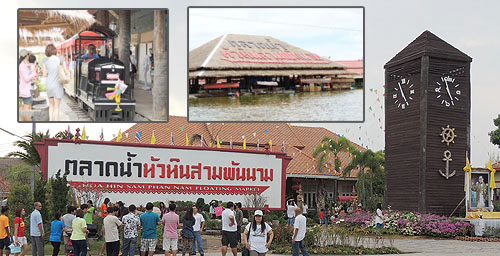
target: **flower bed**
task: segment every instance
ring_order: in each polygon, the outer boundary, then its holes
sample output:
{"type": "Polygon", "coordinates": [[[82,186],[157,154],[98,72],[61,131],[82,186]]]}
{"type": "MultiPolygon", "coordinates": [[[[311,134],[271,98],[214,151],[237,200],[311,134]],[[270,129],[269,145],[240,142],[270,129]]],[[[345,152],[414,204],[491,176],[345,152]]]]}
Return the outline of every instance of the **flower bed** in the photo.
{"type": "MultiPolygon", "coordinates": [[[[358,247],[350,246],[326,246],[324,247],[313,247],[307,248],[309,254],[330,255],[365,255],[370,254],[368,255],[389,254],[398,254],[403,253],[397,249],[393,247],[368,248],[362,246],[358,247]]],[[[292,254],[291,246],[286,247],[275,248],[272,252],[278,254],[292,254]]]]}
{"type": "MultiPolygon", "coordinates": [[[[438,237],[448,237],[465,236],[472,231],[472,226],[467,222],[433,214],[426,214],[410,212],[392,211],[390,212],[384,212],[385,221],[384,232],[389,233],[414,236],[417,235],[424,235],[438,237]]],[[[375,213],[364,211],[360,211],[344,217],[343,220],[337,219],[337,223],[338,223],[347,227],[359,227],[368,229],[370,231],[375,232],[375,213]]]]}

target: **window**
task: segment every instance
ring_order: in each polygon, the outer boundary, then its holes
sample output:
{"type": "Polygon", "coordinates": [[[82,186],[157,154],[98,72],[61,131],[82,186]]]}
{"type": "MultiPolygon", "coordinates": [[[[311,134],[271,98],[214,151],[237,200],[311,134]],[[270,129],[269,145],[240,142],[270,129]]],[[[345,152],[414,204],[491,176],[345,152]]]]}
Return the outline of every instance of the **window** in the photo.
{"type": "Polygon", "coordinates": [[[352,194],[352,190],[353,190],[352,186],[348,185],[343,185],[341,188],[341,193],[339,193],[343,196],[351,196],[352,194]]]}
{"type": "Polygon", "coordinates": [[[305,192],[304,195],[304,201],[308,206],[310,208],[316,208],[316,192],[305,192]]]}

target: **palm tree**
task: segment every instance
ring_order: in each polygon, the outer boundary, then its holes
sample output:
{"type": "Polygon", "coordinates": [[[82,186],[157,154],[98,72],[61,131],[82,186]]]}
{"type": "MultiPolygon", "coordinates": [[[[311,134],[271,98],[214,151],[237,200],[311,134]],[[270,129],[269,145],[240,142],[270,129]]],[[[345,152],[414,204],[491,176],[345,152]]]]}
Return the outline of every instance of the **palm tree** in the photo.
{"type": "Polygon", "coordinates": [[[321,140],[322,144],[316,147],[312,155],[315,158],[319,157],[318,161],[321,168],[327,167],[329,158],[333,153],[334,157],[334,168],[336,172],[340,172],[341,162],[338,156],[341,151],[348,152],[352,146],[349,141],[345,137],[341,137],[337,140],[331,138],[331,137],[326,136],[321,140]]]}
{"type": "MultiPolygon", "coordinates": [[[[336,172],[340,172],[341,164],[342,164],[338,156],[341,151],[349,151],[351,145],[345,137],[341,137],[337,140],[333,139],[329,136],[325,136],[322,140],[320,145],[316,147],[312,155],[314,158],[318,158],[318,168],[321,170],[328,167],[328,164],[332,165],[333,164],[329,163],[330,157],[333,153],[334,158],[334,162],[333,166],[336,172]]],[[[326,189],[322,179],[319,179],[317,198],[317,204],[319,209],[324,208],[325,200],[326,189]]]]}
{"type": "Polygon", "coordinates": [[[20,150],[11,152],[6,155],[9,157],[14,157],[19,158],[26,163],[31,166],[35,166],[39,170],[41,170],[41,159],[37,151],[34,146],[34,143],[42,141],[43,138],[50,138],[50,134],[48,130],[44,134],[43,132],[35,133],[30,133],[26,135],[21,139],[14,142],[14,145],[21,149],[20,150]]]}
{"type": "Polygon", "coordinates": [[[370,150],[367,150],[362,152],[355,150],[352,153],[353,157],[351,161],[347,167],[342,171],[343,176],[349,176],[354,169],[359,169],[357,185],[359,191],[361,186],[361,198],[363,205],[366,205],[366,181],[367,177],[370,181],[370,195],[373,195],[373,179],[375,171],[379,171],[385,159],[383,152],[380,151],[376,153],[370,150]],[[369,177],[368,177],[368,172],[370,173],[369,177]]]}

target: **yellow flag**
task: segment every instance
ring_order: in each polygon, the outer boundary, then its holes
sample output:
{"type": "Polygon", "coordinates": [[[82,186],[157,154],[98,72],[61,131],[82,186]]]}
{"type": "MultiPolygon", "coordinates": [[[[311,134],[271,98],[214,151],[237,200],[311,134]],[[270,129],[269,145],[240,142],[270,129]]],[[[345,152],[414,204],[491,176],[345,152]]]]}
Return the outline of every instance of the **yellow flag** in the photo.
{"type": "Polygon", "coordinates": [[[217,141],[217,148],[221,148],[220,141],[219,142],[219,137],[218,136],[216,137],[217,141]]]}
{"type": "Polygon", "coordinates": [[[272,151],[272,140],[269,141],[270,151],[272,151]]]}
{"type": "Polygon", "coordinates": [[[186,134],[186,146],[189,146],[189,139],[187,133],[186,134]]]}
{"type": "MultiPolygon", "coordinates": [[[[468,152],[466,152],[466,166],[463,168],[466,173],[466,175],[468,175],[470,181],[471,177],[471,171],[472,171],[469,160],[468,156],[468,152]]],[[[467,180],[465,177],[464,187],[464,191],[467,191],[467,180]]]]}
{"type": "Polygon", "coordinates": [[[120,128],[118,135],[116,139],[116,142],[119,142],[122,138],[122,133],[120,128]]]}
{"type": "Polygon", "coordinates": [[[82,136],[81,135],[82,139],[82,140],[86,140],[87,136],[86,138],[86,134],[85,127],[83,127],[82,136]]]}
{"type": "Polygon", "coordinates": [[[243,145],[243,149],[246,149],[246,138],[244,138],[243,145]]]}
{"type": "Polygon", "coordinates": [[[496,187],[496,183],[495,176],[496,170],[492,168],[492,161],[491,156],[489,160],[488,167],[487,167],[491,172],[490,188],[491,187],[493,189],[498,188],[496,187]]]}
{"type": "Polygon", "coordinates": [[[154,130],[153,129],[151,140],[151,144],[156,144],[156,139],[154,130]]]}

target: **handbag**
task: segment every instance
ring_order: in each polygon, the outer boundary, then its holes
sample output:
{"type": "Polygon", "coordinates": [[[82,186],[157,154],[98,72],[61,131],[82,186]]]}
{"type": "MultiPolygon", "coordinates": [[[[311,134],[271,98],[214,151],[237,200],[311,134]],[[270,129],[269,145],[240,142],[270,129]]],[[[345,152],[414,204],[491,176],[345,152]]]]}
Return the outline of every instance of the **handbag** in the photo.
{"type": "Polygon", "coordinates": [[[250,254],[250,252],[246,247],[245,245],[242,250],[242,256],[249,256],[250,254]]]}
{"type": "Polygon", "coordinates": [[[14,242],[9,245],[10,253],[21,253],[21,247],[22,247],[21,243],[14,243],[14,242]]]}
{"type": "Polygon", "coordinates": [[[61,84],[65,84],[69,83],[69,76],[66,71],[63,65],[62,64],[58,66],[58,79],[61,84]]]}

